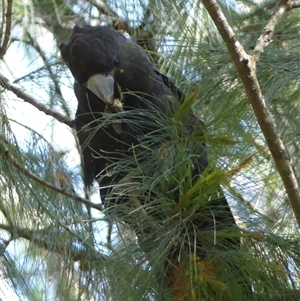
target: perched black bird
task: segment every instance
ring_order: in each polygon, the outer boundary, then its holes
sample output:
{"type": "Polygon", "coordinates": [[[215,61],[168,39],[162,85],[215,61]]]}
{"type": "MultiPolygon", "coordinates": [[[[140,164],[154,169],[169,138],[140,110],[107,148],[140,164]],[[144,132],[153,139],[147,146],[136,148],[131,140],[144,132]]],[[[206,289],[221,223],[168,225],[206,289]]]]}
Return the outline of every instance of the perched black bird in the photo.
{"type": "MultiPolygon", "coordinates": [[[[123,36],[122,34],[113,30],[108,27],[97,27],[87,26],[83,28],[75,26],[69,41],[67,44],[61,43],[60,48],[62,57],[71,71],[77,83],[82,86],[86,87],[96,95],[104,102],[107,109],[119,110],[117,108],[113,108],[115,104],[114,99],[119,98],[122,102],[124,110],[139,109],[149,109],[149,103],[165,114],[168,108],[171,110],[178,106],[178,102],[175,96],[183,98],[182,94],[166,76],[162,75],[155,69],[142,48],[123,36]]],[[[133,129],[128,128],[127,124],[123,124],[123,142],[129,145],[135,142],[133,129]]]]}
{"type": "MultiPolygon", "coordinates": [[[[107,169],[111,163],[116,162],[125,156],[133,156],[131,149],[132,145],[138,146],[141,136],[158,131],[164,131],[159,122],[155,122],[162,116],[172,116],[178,109],[184,97],[183,93],[164,75],[158,72],[143,49],[116,31],[104,26],[95,27],[89,26],[81,28],[76,26],[67,44],[61,43],[60,48],[62,57],[73,74],[75,81],[74,89],[78,102],[78,109],[76,113],[76,121],[77,133],[83,156],[85,184],[90,187],[95,179],[100,181],[101,198],[105,197],[110,190],[104,186],[116,184],[125,175],[121,173],[112,179],[107,169]],[[118,119],[116,123],[104,124],[103,114],[116,114],[124,113],[125,119],[118,119]]],[[[196,208],[194,212],[201,211],[205,212],[200,219],[196,216],[192,223],[197,225],[198,229],[206,228],[213,231],[226,227],[235,227],[235,221],[227,201],[219,187],[218,196],[210,201],[202,208],[196,208]]],[[[195,161],[191,163],[193,180],[197,180],[208,166],[206,148],[204,143],[199,143],[195,152],[195,161]]],[[[190,112],[183,122],[187,124],[185,129],[192,129],[204,125],[190,112]]],[[[227,238],[227,244],[233,246],[239,246],[239,238],[227,238]]],[[[202,248],[201,243],[197,237],[197,245],[202,248]]],[[[181,197],[178,191],[177,200],[181,197]]],[[[185,138],[188,139],[189,132],[185,138]]]]}
{"type": "MultiPolygon", "coordinates": [[[[158,114],[172,114],[177,110],[184,95],[166,76],[159,73],[154,67],[144,50],[120,33],[105,26],[92,27],[86,26],[82,28],[75,26],[67,44],[63,43],[60,46],[61,55],[75,78],[75,92],[78,102],[78,109],[76,113],[76,123],[79,142],[83,153],[85,183],[89,187],[98,175],[102,173],[100,187],[111,184],[116,183],[116,179],[111,179],[109,176],[105,177],[105,169],[110,163],[123,156],[132,144],[138,144],[138,137],[153,131],[153,125],[158,114]],[[128,120],[116,126],[112,124],[104,126],[100,124],[102,115],[106,112],[115,112],[121,108],[114,103],[117,98],[122,102],[121,110],[128,112],[138,109],[138,119],[151,120],[148,127],[146,121],[140,125],[128,120]]],[[[226,220],[226,224],[235,224],[230,208],[222,193],[220,198],[212,203],[212,208],[216,208],[217,212],[215,219],[220,222],[226,220]]],[[[197,152],[197,162],[193,163],[193,176],[197,179],[208,165],[205,145],[200,142],[197,152]]],[[[201,126],[202,122],[190,113],[188,119],[188,127],[201,126]]],[[[106,191],[102,191],[100,195],[105,196],[106,191]]],[[[134,114],[129,117],[134,118],[134,114]]]]}
{"type": "MultiPolygon", "coordinates": [[[[76,113],[76,125],[79,142],[81,146],[83,156],[85,184],[90,187],[93,181],[105,168],[111,160],[111,153],[115,159],[123,155],[121,151],[137,143],[136,136],[150,129],[137,129],[132,119],[130,124],[125,123],[103,127],[99,120],[104,112],[112,112],[120,110],[120,107],[116,107],[115,99],[122,101],[122,110],[128,111],[134,109],[149,109],[149,103],[160,112],[166,113],[168,109],[174,109],[179,103],[177,99],[183,98],[181,91],[165,76],[161,74],[155,69],[142,48],[126,38],[120,33],[106,27],[97,27],[87,26],[83,28],[75,26],[67,44],[61,43],[60,48],[62,57],[73,74],[75,81],[74,88],[78,103],[78,109],[76,113]]],[[[111,179],[103,177],[100,186],[108,185],[111,179]]],[[[153,117],[154,111],[152,115],[145,111],[145,119],[153,117]]],[[[102,189],[101,193],[102,197],[107,193],[102,189]]]]}
{"type": "MultiPolygon", "coordinates": [[[[112,108],[114,97],[114,79],[107,73],[114,67],[114,60],[110,58],[111,51],[104,45],[111,40],[103,41],[102,35],[99,39],[96,34],[88,35],[84,34],[83,29],[76,26],[68,43],[60,43],[60,49],[62,57],[71,71],[75,80],[74,89],[78,104],[75,121],[77,134],[82,153],[83,159],[84,183],[89,189],[95,180],[101,177],[101,196],[103,200],[110,189],[105,187],[119,180],[111,177],[105,170],[110,163],[121,157],[120,128],[120,124],[103,124],[103,115],[117,109],[116,107],[112,108]],[[103,79],[99,74],[99,70],[104,70],[103,79]],[[104,99],[109,99],[111,103],[104,102],[104,99]],[[95,75],[98,81],[95,84],[95,75]],[[107,59],[103,60],[104,56],[107,59]]],[[[113,48],[117,45],[111,44],[113,48]]]]}

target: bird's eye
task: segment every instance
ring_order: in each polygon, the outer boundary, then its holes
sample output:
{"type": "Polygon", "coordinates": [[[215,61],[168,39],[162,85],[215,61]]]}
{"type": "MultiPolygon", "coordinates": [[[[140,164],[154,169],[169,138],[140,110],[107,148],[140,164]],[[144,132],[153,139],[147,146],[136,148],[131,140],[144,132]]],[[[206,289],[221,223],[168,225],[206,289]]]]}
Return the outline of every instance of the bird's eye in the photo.
{"type": "Polygon", "coordinates": [[[116,66],[117,66],[119,62],[120,61],[116,58],[115,57],[113,62],[115,67],[116,66]]]}

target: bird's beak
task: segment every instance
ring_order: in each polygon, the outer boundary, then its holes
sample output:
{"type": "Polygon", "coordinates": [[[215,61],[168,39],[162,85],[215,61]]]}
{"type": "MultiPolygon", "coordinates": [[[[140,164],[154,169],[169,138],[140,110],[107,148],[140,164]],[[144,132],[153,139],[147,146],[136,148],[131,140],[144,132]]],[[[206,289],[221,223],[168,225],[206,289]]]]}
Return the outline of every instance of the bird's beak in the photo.
{"type": "Polygon", "coordinates": [[[114,77],[110,74],[97,74],[92,76],[87,80],[86,87],[90,90],[102,100],[107,104],[112,105],[113,105],[114,101],[114,77]]]}

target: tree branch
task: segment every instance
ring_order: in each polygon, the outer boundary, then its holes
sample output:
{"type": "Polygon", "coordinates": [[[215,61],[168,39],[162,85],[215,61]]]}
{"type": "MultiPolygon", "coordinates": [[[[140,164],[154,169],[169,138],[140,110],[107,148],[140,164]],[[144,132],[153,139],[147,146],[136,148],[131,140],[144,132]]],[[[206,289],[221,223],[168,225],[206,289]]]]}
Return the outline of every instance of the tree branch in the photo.
{"type": "Polygon", "coordinates": [[[97,204],[93,203],[86,199],[80,197],[76,195],[69,193],[63,189],[56,186],[44,180],[33,174],[28,171],[15,160],[10,154],[8,150],[6,150],[0,143],[0,154],[2,153],[7,158],[8,162],[16,168],[23,174],[27,177],[50,189],[67,197],[83,204],[90,208],[93,208],[100,211],[102,210],[101,204],[97,204]]]}
{"type": "Polygon", "coordinates": [[[288,1],[289,9],[289,10],[297,8],[300,8],[300,1],[288,1]]]}
{"type": "MultiPolygon", "coordinates": [[[[0,229],[7,231],[11,235],[12,239],[11,240],[19,238],[23,238],[29,241],[34,244],[38,247],[45,249],[49,251],[57,253],[61,255],[65,255],[67,254],[70,259],[75,262],[79,261],[86,262],[87,260],[87,253],[85,250],[81,251],[74,250],[71,246],[72,245],[66,246],[66,240],[62,241],[58,239],[64,237],[63,233],[58,233],[61,235],[56,235],[57,238],[54,243],[51,243],[47,240],[41,239],[37,233],[41,232],[41,231],[20,228],[15,226],[11,226],[3,224],[0,224],[0,229]]],[[[103,260],[106,258],[101,254],[95,254],[98,260],[103,260]]],[[[42,232],[42,236],[45,236],[45,233],[42,232]]],[[[71,231],[66,230],[67,233],[71,231]]]]}
{"type": "Polygon", "coordinates": [[[18,78],[13,81],[13,84],[15,84],[23,80],[30,79],[32,79],[36,73],[37,74],[45,70],[47,71],[49,67],[52,67],[60,64],[62,64],[58,61],[55,62],[46,64],[44,66],[37,68],[37,69],[18,78]]]}
{"type": "Polygon", "coordinates": [[[105,1],[99,0],[93,0],[92,3],[98,10],[101,13],[109,16],[115,18],[115,20],[119,18],[117,14],[111,8],[105,1]]]}
{"type": "Polygon", "coordinates": [[[1,48],[2,40],[2,34],[4,31],[5,17],[5,13],[4,9],[5,5],[5,1],[3,0],[1,0],[2,8],[1,20],[0,25],[0,46],[1,48]]]}
{"type": "Polygon", "coordinates": [[[283,16],[290,6],[288,4],[289,1],[286,1],[286,3],[283,3],[273,15],[265,27],[264,26],[263,32],[257,40],[256,45],[253,51],[252,56],[256,62],[258,62],[261,54],[263,53],[265,47],[267,47],[272,41],[272,39],[274,35],[274,31],[275,27],[283,16]]]}
{"type": "MultiPolygon", "coordinates": [[[[2,59],[6,52],[10,36],[11,29],[11,25],[12,17],[11,19],[12,13],[12,8],[13,0],[7,0],[7,8],[5,16],[6,17],[4,38],[3,43],[4,44],[0,45],[0,59],[2,59]]],[[[3,22],[5,21],[3,20],[2,20],[3,22]]],[[[4,11],[4,6],[3,9],[4,11]]],[[[2,32],[1,33],[2,35],[2,32]]]]}
{"type": "MultiPolygon", "coordinates": [[[[256,66],[257,60],[256,55],[248,55],[242,46],[236,38],[235,34],[227,21],[218,4],[215,0],[203,0],[202,2],[219,31],[228,49],[243,84],[250,103],[273,158],[283,183],[288,196],[298,224],[300,225],[300,192],[296,177],[294,173],[286,152],[285,147],[277,132],[275,123],[262,94],[256,74],[256,66]]],[[[289,0],[282,1],[282,3],[266,27],[269,25],[269,31],[273,31],[276,25],[285,12],[292,8],[289,0]]],[[[257,45],[257,53],[260,54],[263,48],[267,46],[271,41],[265,41],[263,32],[262,43],[259,38],[257,45]]]]}
{"type": "Polygon", "coordinates": [[[19,87],[13,84],[6,78],[0,73],[0,86],[1,86],[6,89],[11,91],[18,97],[29,103],[35,107],[39,110],[43,112],[47,115],[51,116],[60,122],[65,124],[69,126],[70,127],[75,129],[75,124],[74,120],[73,120],[68,117],[61,114],[50,109],[46,106],[40,103],[36,100],[30,95],[28,94],[19,87]]]}

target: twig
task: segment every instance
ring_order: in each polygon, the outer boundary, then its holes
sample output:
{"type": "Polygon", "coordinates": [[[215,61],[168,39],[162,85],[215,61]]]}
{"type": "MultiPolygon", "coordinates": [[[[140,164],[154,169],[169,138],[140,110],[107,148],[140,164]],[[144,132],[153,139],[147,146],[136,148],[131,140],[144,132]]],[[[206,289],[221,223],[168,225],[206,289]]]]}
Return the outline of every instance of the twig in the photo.
{"type": "Polygon", "coordinates": [[[53,72],[48,61],[47,57],[45,53],[41,48],[40,46],[36,41],[30,34],[29,31],[26,31],[27,36],[29,40],[30,45],[37,51],[39,55],[42,59],[48,72],[49,72],[50,78],[54,84],[56,94],[60,96],[62,99],[62,94],[57,78],[53,72]]]}
{"type": "MultiPolygon", "coordinates": [[[[226,19],[219,6],[215,0],[203,0],[202,2],[219,31],[227,47],[241,79],[250,103],[273,158],[288,196],[298,224],[300,225],[300,192],[297,180],[290,163],[283,143],[279,136],[272,116],[266,104],[260,88],[256,73],[256,66],[257,60],[255,55],[248,55],[242,46],[236,38],[235,34],[226,19]]],[[[279,20],[283,15],[283,11],[289,11],[293,5],[292,1],[284,0],[272,18],[273,19],[272,26],[268,23],[269,32],[273,32],[275,27],[279,20]]],[[[263,43],[263,47],[267,46],[270,41],[263,43]]],[[[258,46],[258,54],[263,50],[258,46]]],[[[257,44],[260,45],[260,40],[257,44]]]]}
{"type": "Polygon", "coordinates": [[[5,1],[3,0],[1,0],[2,7],[2,11],[0,25],[0,46],[1,48],[2,40],[2,33],[4,32],[5,16],[5,11],[4,9],[5,5],[5,1]]]}
{"type": "Polygon", "coordinates": [[[46,106],[40,103],[36,100],[30,95],[28,94],[19,87],[13,84],[1,74],[0,75],[0,86],[1,86],[6,89],[11,91],[18,97],[31,104],[39,110],[45,113],[45,114],[53,117],[60,122],[65,124],[69,126],[70,127],[75,129],[75,124],[74,120],[73,120],[68,117],[61,114],[50,109],[46,106]]]}
{"type": "Polygon", "coordinates": [[[83,204],[90,208],[93,208],[97,210],[101,211],[102,209],[101,205],[93,203],[88,200],[67,192],[65,189],[59,188],[56,186],[44,180],[33,174],[28,171],[15,160],[10,154],[8,150],[6,150],[0,143],[0,153],[4,154],[6,157],[9,163],[19,170],[19,171],[27,177],[39,183],[45,187],[46,187],[63,195],[83,204]]]}
{"type": "Polygon", "coordinates": [[[266,48],[272,41],[272,39],[274,35],[274,31],[275,27],[283,16],[290,6],[289,1],[286,1],[286,2],[282,4],[271,18],[265,27],[264,26],[263,32],[257,40],[256,45],[253,51],[252,56],[256,62],[258,62],[261,54],[263,53],[265,47],[266,48]]]}
{"type": "Polygon", "coordinates": [[[292,10],[290,9],[300,8],[300,1],[288,1],[289,8],[287,9],[292,10]]]}
{"type": "MultiPolygon", "coordinates": [[[[12,8],[13,0],[7,0],[7,8],[5,16],[6,18],[5,26],[5,30],[3,43],[4,44],[0,45],[0,59],[2,59],[5,54],[7,50],[7,46],[9,41],[11,29],[11,24],[12,18],[11,20],[12,12],[12,8]]],[[[3,8],[4,10],[4,7],[3,8]]]]}
{"type": "Polygon", "coordinates": [[[10,211],[8,210],[7,209],[1,199],[0,201],[0,210],[3,215],[5,218],[7,222],[10,226],[13,225],[13,220],[10,214],[10,211]]]}
{"type": "Polygon", "coordinates": [[[62,64],[58,61],[56,61],[52,63],[48,63],[48,64],[38,68],[38,69],[35,70],[18,78],[13,81],[13,84],[15,84],[19,82],[19,81],[26,80],[26,78],[32,79],[33,75],[40,72],[44,70],[48,70],[48,68],[54,66],[62,64]]]}
{"type": "MultiPolygon", "coordinates": [[[[64,240],[63,243],[59,243],[59,240],[54,243],[50,243],[46,240],[39,238],[37,233],[40,231],[20,228],[15,226],[11,226],[4,224],[0,224],[0,228],[10,233],[13,239],[23,238],[29,241],[37,246],[45,249],[49,251],[55,252],[62,255],[66,255],[67,254],[70,259],[75,262],[78,261],[86,261],[87,254],[86,251],[75,251],[71,246],[67,247],[64,240]]],[[[101,254],[97,254],[97,260],[102,260],[106,258],[101,254]]],[[[41,234],[44,236],[44,233],[41,234]]]]}
{"type": "Polygon", "coordinates": [[[106,4],[105,1],[99,0],[93,0],[92,3],[98,10],[101,13],[107,15],[116,19],[118,19],[118,15],[111,9],[111,7],[106,4]]]}

